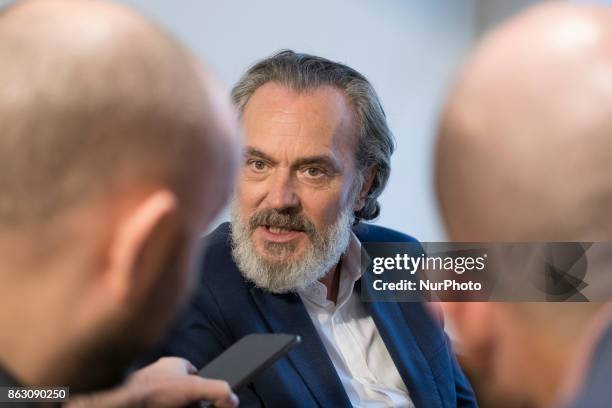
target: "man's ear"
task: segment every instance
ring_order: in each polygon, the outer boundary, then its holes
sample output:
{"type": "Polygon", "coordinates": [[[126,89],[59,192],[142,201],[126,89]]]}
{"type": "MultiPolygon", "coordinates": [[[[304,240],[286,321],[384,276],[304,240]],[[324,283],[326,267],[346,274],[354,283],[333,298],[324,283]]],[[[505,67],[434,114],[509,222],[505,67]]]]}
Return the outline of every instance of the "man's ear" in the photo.
{"type": "Polygon", "coordinates": [[[491,336],[495,304],[484,302],[443,302],[440,303],[449,324],[453,328],[456,335],[455,343],[458,354],[470,354],[477,353],[480,348],[487,345],[491,336]]]}
{"type": "Polygon", "coordinates": [[[364,207],[366,198],[372,187],[376,172],[374,167],[370,167],[367,171],[363,182],[355,203],[353,211],[359,211],[364,207]]]}
{"type": "Polygon", "coordinates": [[[152,287],[156,284],[166,265],[168,254],[174,247],[179,234],[177,209],[178,203],[175,195],[167,190],[158,190],[144,199],[121,220],[109,249],[110,266],[108,272],[108,280],[110,292],[120,306],[127,301],[131,302],[138,301],[140,296],[150,292],[152,287]]]}

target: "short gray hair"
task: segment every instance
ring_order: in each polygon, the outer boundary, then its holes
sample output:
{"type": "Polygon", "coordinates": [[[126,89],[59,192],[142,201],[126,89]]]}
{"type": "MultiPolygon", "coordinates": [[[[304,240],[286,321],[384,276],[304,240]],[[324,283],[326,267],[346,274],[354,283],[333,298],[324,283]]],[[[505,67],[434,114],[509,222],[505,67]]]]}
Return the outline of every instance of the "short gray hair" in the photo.
{"type": "Polygon", "coordinates": [[[355,70],[343,64],[320,57],[287,50],[283,50],[270,57],[259,61],[246,72],[232,90],[232,98],[241,115],[250,97],[259,87],[269,82],[276,82],[293,90],[304,91],[327,85],[335,87],[343,91],[354,111],[360,128],[359,140],[356,152],[356,160],[362,181],[368,169],[372,168],[375,173],[372,185],[366,196],[364,206],[354,214],[357,221],[362,220],[372,220],[380,214],[380,205],[377,199],[385,188],[390,174],[390,158],[394,150],[393,136],[387,124],[385,113],[374,89],[365,77],[355,70]]]}

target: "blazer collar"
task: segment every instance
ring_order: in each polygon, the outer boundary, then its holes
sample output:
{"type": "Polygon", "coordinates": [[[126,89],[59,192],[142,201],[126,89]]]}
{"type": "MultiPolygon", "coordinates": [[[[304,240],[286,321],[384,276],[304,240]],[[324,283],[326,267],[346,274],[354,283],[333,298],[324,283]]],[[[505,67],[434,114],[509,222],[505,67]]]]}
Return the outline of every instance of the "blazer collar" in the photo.
{"type": "Polygon", "coordinates": [[[289,333],[301,336],[302,342],[289,353],[288,357],[292,364],[314,396],[320,406],[351,407],[350,401],[331,361],[299,296],[295,294],[276,295],[252,286],[251,294],[261,314],[270,327],[272,332],[279,333],[289,333]]]}

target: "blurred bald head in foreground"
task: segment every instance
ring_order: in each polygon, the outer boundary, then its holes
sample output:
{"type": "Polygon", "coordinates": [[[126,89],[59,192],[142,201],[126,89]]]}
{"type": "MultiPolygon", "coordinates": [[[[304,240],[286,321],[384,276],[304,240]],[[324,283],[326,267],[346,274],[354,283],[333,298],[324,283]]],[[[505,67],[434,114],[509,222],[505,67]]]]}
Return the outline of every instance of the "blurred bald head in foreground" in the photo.
{"type": "Polygon", "coordinates": [[[185,296],[192,276],[192,266],[202,233],[224,203],[231,189],[236,152],[233,111],[210,77],[184,48],[158,27],[124,7],[103,1],[36,0],[18,2],[0,13],[0,235],[0,365],[25,385],[64,385],[75,391],[96,388],[118,381],[124,369],[139,352],[152,345],[160,337],[185,296]]]}
{"type": "MultiPolygon", "coordinates": [[[[533,241],[612,241],[612,79],[612,11],[606,7],[573,5],[552,2],[530,9],[489,34],[479,46],[464,69],[447,103],[440,128],[436,162],[436,185],[439,202],[450,239],[454,241],[528,242],[533,241]]],[[[612,335],[596,325],[603,313],[600,304],[553,304],[456,303],[445,305],[457,325],[468,365],[487,379],[497,401],[508,401],[509,406],[551,406],[573,393],[580,383],[568,377],[580,372],[580,364],[594,348],[598,336],[612,348],[612,335]]],[[[612,360],[608,360],[607,374],[612,373],[612,360]]]]}

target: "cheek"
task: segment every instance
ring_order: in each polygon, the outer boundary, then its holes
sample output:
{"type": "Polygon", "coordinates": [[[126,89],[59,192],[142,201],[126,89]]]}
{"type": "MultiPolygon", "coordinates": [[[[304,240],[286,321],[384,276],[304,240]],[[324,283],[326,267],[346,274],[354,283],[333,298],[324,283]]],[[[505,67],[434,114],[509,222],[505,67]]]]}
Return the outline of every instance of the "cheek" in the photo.
{"type": "Polygon", "coordinates": [[[303,194],[301,199],[303,208],[305,214],[315,225],[319,231],[321,227],[326,227],[334,223],[343,209],[343,204],[340,192],[325,191],[327,192],[308,192],[303,194]]]}
{"type": "Polygon", "coordinates": [[[265,195],[265,193],[261,187],[254,183],[246,181],[239,181],[236,191],[236,207],[242,216],[249,215],[255,210],[257,209],[262,200],[265,195]]]}
{"type": "Polygon", "coordinates": [[[529,367],[529,363],[525,360],[524,351],[525,346],[523,341],[516,335],[516,331],[512,330],[506,330],[498,340],[498,344],[497,351],[493,357],[496,376],[497,380],[497,384],[501,392],[508,395],[515,394],[519,394],[522,386],[526,380],[524,375],[526,367],[529,367]]]}
{"type": "Polygon", "coordinates": [[[175,317],[180,308],[187,302],[190,289],[195,283],[193,270],[189,264],[193,257],[185,246],[183,241],[170,251],[164,261],[162,275],[149,295],[144,307],[140,314],[142,316],[155,316],[155,319],[148,318],[149,322],[148,336],[152,338],[161,336],[175,317]]]}

